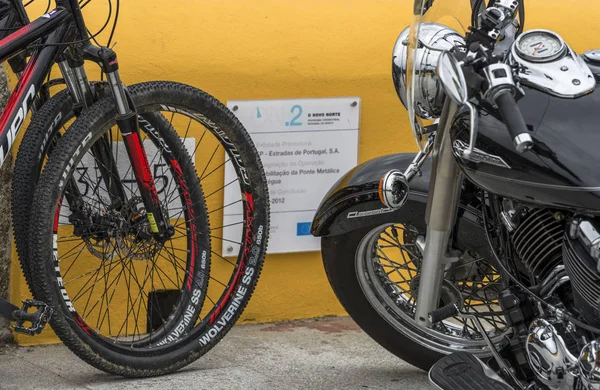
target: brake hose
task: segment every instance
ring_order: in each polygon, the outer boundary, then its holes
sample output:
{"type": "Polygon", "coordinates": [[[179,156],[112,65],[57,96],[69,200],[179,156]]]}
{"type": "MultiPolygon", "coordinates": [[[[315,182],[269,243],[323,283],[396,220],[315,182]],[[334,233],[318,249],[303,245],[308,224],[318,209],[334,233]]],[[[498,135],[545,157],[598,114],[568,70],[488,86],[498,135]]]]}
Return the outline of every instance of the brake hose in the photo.
{"type": "Polygon", "coordinates": [[[471,25],[477,28],[478,28],[478,23],[479,11],[484,0],[475,0],[475,2],[473,5],[472,10],[471,25]]]}
{"type": "Polygon", "coordinates": [[[519,36],[523,31],[524,30],[525,16],[525,8],[524,4],[525,0],[521,0],[518,7],[519,11],[519,27],[516,33],[515,38],[519,36]]]}

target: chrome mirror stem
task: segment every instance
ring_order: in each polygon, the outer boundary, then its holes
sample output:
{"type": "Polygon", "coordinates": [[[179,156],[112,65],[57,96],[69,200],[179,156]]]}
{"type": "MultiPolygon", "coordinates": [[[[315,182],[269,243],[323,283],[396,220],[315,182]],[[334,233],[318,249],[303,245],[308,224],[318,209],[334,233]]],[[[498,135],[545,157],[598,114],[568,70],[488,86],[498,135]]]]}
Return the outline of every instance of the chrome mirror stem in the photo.
{"type": "Polygon", "coordinates": [[[477,137],[478,133],[477,121],[478,117],[478,113],[476,108],[469,102],[465,103],[470,112],[470,119],[469,123],[470,127],[470,133],[469,144],[467,148],[464,153],[464,159],[470,159],[474,150],[477,137]]]}
{"type": "Polygon", "coordinates": [[[404,173],[407,181],[410,181],[416,174],[420,172],[421,167],[431,152],[432,151],[435,138],[435,133],[431,133],[422,151],[419,151],[411,163],[407,168],[404,173]]]}

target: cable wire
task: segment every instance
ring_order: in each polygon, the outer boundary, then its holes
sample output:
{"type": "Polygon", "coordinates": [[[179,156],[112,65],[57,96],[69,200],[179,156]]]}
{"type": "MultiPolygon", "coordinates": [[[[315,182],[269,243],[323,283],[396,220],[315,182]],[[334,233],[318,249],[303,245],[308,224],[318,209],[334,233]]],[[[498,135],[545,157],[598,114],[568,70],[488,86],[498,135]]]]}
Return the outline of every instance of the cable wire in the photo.
{"type": "Polygon", "coordinates": [[[90,36],[90,39],[94,41],[94,42],[97,46],[101,46],[97,40],[94,38],[97,36],[107,27],[110,21],[110,19],[112,15],[112,0],[108,0],[109,9],[108,16],[103,26],[102,27],[96,34],[92,35],[90,31],[88,29],[87,31],[90,36]]]}
{"type": "Polygon", "coordinates": [[[474,27],[478,28],[478,25],[479,11],[483,2],[483,0],[476,0],[474,4],[473,3],[471,18],[471,25],[474,27]]]}
{"type": "Polygon", "coordinates": [[[116,28],[119,15],[120,4],[120,0],[116,0],[116,6],[114,22],[108,39],[106,47],[110,47],[116,28]]]}
{"type": "MultiPolygon", "coordinates": [[[[91,40],[95,42],[99,47],[100,45],[95,38],[101,34],[106,28],[110,22],[110,19],[112,15],[112,0],[108,0],[109,8],[109,14],[104,24],[100,30],[84,39],[67,42],[55,43],[51,43],[33,44],[28,47],[35,48],[41,48],[51,46],[67,46],[72,44],[89,42],[91,40]]],[[[82,8],[92,0],[88,0],[79,8],[82,8]]],[[[115,17],[115,21],[112,28],[116,28],[116,21],[118,14],[115,17]]],[[[88,29],[88,33],[90,33],[88,29]]]]}

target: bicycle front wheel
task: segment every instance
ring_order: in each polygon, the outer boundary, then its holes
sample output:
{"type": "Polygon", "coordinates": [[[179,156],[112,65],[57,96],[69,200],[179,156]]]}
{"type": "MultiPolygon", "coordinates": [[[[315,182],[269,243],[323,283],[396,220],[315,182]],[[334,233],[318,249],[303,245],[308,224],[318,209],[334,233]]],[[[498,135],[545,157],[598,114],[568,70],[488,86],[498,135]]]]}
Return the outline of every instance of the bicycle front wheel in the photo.
{"type": "Polygon", "coordinates": [[[268,194],[263,169],[254,145],[242,125],[227,108],[209,95],[193,87],[171,82],[149,82],[130,87],[129,91],[138,111],[141,136],[153,173],[163,212],[173,229],[171,237],[160,243],[153,235],[121,136],[115,124],[116,112],[112,99],[103,99],[82,113],[62,138],[47,163],[35,194],[29,239],[36,295],[56,309],[50,324],[63,342],[82,359],[101,370],[124,376],[151,376],[171,372],[193,361],[208,351],[228,332],[245,308],[259,277],[267,245],[268,219],[268,194]],[[99,158],[99,143],[111,152],[116,172],[106,173],[106,162],[99,158]],[[239,197],[234,201],[224,200],[223,191],[226,186],[239,187],[239,197]],[[121,199],[115,200],[114,181],[122,188],[121,199]],[[226,169],[232,170],[234,179],[224,183],[226,169]]]}

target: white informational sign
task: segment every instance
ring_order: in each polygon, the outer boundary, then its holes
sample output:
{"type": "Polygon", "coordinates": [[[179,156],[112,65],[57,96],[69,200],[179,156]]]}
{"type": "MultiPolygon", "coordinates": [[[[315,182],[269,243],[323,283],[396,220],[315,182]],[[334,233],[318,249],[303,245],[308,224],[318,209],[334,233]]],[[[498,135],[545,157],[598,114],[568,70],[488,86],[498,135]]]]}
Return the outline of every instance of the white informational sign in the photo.
{"type": "MultiPolygon", "coordinates": [[[[320,251],[320,240],[310,235],[310,226],[316,210],[322,199],[335,182],[348,171],[357,165],[360,101],[358,97],[341,98],[293,99],[277,100],[229,101],[227,105],[244,125],[250,134],[260,154],[268,182],[271,214],[268,253],[320,251]]],[[[242,208],[240,203],[228,208],[224,212],[223,256],[238,254],[239,248],[235,243],[240,241],[242,227],[239,223],[242,217],[242,208]]],[[[224,193],[224,204],[228,205],[240,200],[239,186],[226,186],[224,193]]],[[[225,184],[235,180],[236,176],[232,165],[228,162],[225,172],[225,184]]]]}

